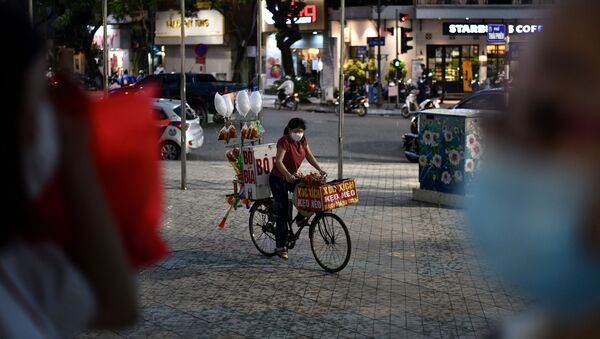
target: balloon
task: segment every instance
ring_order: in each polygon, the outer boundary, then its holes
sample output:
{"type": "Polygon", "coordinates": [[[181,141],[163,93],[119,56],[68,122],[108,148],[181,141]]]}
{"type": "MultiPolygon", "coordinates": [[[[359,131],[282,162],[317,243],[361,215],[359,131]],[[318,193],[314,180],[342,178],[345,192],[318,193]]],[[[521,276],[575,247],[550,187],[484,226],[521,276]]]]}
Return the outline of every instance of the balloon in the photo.
{"type": "Polygon", "coordinates": [[[236,107],[238,112],[245,118],[247,114],[250,109],[250,104],[249,97],[246,91],[245,90],[237,93],[236,100],[236,107]]]}
{"type": "Polygon", "coordinates": [[[215,108],[220,115],[226,117],[227,109],[227,105],[223,97],[218,93],[216,93],[214,99],[215,108]]]}
{"type": "Polygon", "coordinates": [[[226,105],[227,108],[225,117],[226,116],[228,119],[232,115],[234,108],[233,104],[229,95],[225,95],[224,98],[226,105]]]}
{"type": "Polygon", "coordinates": [[[256,114],[257,114],[261,111],[262,107],[262,99],[261,94],[257,91],[255,91],[251,94],[250,99],[250,109],[256,114]]]}

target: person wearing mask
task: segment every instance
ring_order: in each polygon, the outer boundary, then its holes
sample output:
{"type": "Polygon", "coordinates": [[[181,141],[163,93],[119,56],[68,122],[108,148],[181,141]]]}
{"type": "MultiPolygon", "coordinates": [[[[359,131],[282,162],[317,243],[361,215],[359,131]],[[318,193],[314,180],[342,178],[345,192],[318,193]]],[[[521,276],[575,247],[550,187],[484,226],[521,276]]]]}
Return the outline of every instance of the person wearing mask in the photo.
{"type": "Polygon", "coordinates": [[[4,198],[0,208],[5,219],[0,230],[0,326],[0,338],[66,338],[76,335],[86,328],[118,328],[133,324],[137,315],[136,291],[125,251],[100,183],[94,171],[88,143],[89,135],[87,124],[77,115],[54,111],[44,74],[45,67],[44,41],[33,32],[26,12],[4,3],[0,3],[0,30],[20,32],[7,35],[5,42],[16,48],[13,52],[0,54],[0,61],[12,67],[6,68],[12,84],[0,93],[0,100],[5,103],[6,123],[10,126],[1,138],[11,160],[3,169],[9,178],[3,186],[4,198]],[[41,193],[50,183],[52,176],[59,168],[65,175],[60,183],[69,209],[73,211],[72,220],[77,226],[73,234],[76,246],[68,252],[51,241],[44,241],[45,235],[52,232],[34,206],[41,193]]]}
{"type": "MultiPolygon", "coordinates": [[[[283,136],[278,140],[275,167],[269,177],[270,186],[273,196],[274,205],[277,212],[276,231],[276,254],[285,260],[289,259],[286,247],[288,231],[287,226],[289,205],[288,192],[293,192],[298,179],[296,175],[299,168],[305,158],[322,175],[326,175],[326,172],[322,170],[310,148],[308,141],[305,135],[306,127],[305,121],[299,118],[292,118],[285,127],[283,136]]],[[[299,226],[305,226],[311,214],[300,210],[294,221],[299,226]]]]}

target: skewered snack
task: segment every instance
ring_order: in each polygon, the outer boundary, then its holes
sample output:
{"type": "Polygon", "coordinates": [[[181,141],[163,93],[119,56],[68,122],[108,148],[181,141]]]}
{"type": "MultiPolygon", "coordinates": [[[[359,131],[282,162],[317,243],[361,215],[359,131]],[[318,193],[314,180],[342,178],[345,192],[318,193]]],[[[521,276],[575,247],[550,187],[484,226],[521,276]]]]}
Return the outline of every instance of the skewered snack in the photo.
{"type": "Polygon", "coordinates": [[[231,151],[233,156],[236,162],[240,154],[240,148],[236,146],[237,147],[234,147],[232,151],[231,151]]]}
{"type": "Polygon", "coordinates": [[[236,161],[236,157],[233,154],[232,150],[228,150],[226,153],[226,156],[228,160],[234,162],[236,161]]]}
{"type": "Polygon", "coordinates": [[[310,186],[321,186],[325,184],[326,182],[326,176],[324,176],[318,173],[313,172],[309,172],[311,173],[305,175],[301,173],[298,174],[298,175],[300,179],[305,185],[310,186]]]}

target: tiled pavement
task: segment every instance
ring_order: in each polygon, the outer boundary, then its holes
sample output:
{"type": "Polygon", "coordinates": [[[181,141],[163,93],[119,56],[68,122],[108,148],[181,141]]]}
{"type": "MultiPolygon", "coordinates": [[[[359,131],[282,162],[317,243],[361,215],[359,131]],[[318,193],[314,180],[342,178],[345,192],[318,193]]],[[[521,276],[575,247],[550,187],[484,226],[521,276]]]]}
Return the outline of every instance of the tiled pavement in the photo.
{"type": "MultiPolygon", "coordinates": [[[[179,190],[179,162],[164,163],[167,198],[164,233],[173,251],[169,258],[139,274],[142,312],[140,323],[132,329],[116,332],[89,333],[81,337],[242,338],[347,338],[470,338],[483,336],[496,324],[522,307],[523,301],[495,283],[465,240],[460,211],[411,201],[411,189],[417,185],[417,166],[412,164],[350,163],[345,166],[346,175],[357,179],[361,203],[337,211],[349,227],[352,240],[352,257],[347,267],[339,274],[326,274],[316,263],[310,252],[307,231],[291,252],[289,262],[261,256],[249,238],[247,209],[238,209],[231,216],[224,230],[216,227],[226,209],[222,196],[230,190],[231,171],[225,162],[190,162],[188,166],[188,191],[179,190]]],[[[326,164],[330,173],[336,173],[335,164],[326,164]]]]}

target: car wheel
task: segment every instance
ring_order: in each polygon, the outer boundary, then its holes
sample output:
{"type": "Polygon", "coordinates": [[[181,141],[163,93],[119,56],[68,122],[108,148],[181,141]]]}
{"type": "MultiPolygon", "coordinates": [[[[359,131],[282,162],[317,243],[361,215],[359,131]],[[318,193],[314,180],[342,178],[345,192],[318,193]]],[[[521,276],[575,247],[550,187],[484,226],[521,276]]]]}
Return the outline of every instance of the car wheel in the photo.
{"type": "Polygon", "coordinates": [[[175,160],[179,159],[181,149],[179,145],[172,141],[167,141],[162,144],[160,151],[160,155],[162,160],[175,160]]]}

